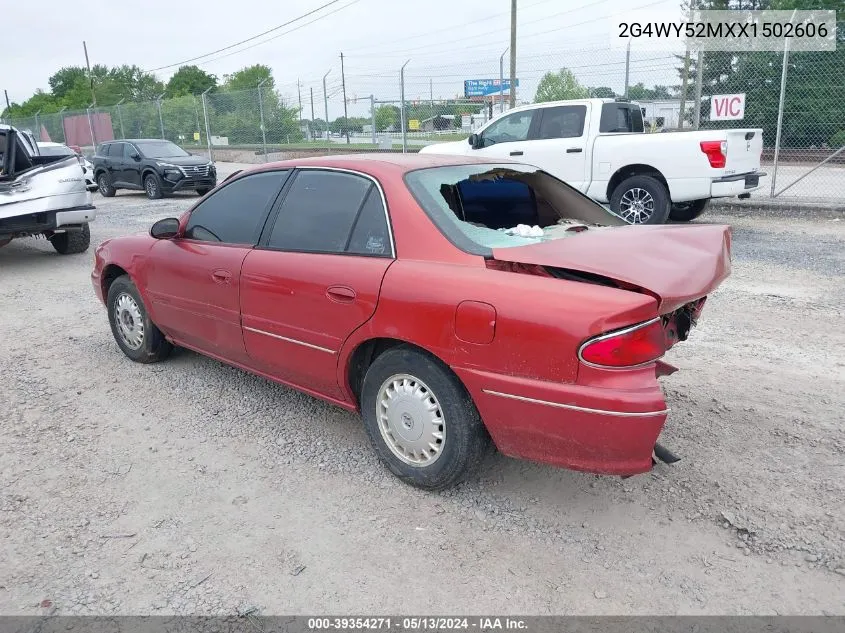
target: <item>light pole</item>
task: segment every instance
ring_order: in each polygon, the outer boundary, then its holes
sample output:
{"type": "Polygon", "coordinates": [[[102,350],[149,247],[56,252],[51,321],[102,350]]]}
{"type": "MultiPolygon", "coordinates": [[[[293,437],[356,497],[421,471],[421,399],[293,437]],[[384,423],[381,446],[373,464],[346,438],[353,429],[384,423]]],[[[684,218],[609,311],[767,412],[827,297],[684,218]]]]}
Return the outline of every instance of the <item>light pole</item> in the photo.
{"type": "Polygon", "coordinates": [[[124,128],[121,105],[125,100],[125,98],[121,98],[121,99],[116,105],[117,110],[118,112],[120,127],[121,134],[121,138],[126,138],[124,128]]]}
{"type": "Polygon", "coordinates": [[[505,54],[509,51],[509,47],[505,49],[505,50],[500,57],[500,71],[499,75],[500,83],[500,113],[504,113],[503,87],[504,73],[504,68],[503,63],[505,54]]]}
{"type": "Polygon", "coordinates": [[[67,108],[67,106],[63,106],[58,113],[60,117],[61,128],[63,135],[63,142],[67,145],[67,140],[66,131],[64,127],[64,117],[63,113],[67,108]]]}
{"type": "Polygon", "coordinates": [[[161,139],[165,139],[165,136],[163,120],[161,106],[161,100],[165,93],[161,93],[156,99],[157,104],[158,108],[158,112],[160,121],[161,139]]]}
{"type": "Polygon", "coordinates": [[[324,96],[324,111],[326,131],[326,137],[327,143],[329,140],[329,126],[328,115],[327,98],[326,77],[331,73],[331,69],[323,76],[322,81],[324,96]]]}
{"type": "Polygon", "coordinates": [[[409,58],[402,66],[400,70],[400,115],[402,138],[402,150],[404,154],[407,150],[407,137],[405,115],[404,79],[404,69],[410,61],[409,58]]]}
{"type": "Polygon", "coordinates": [[[207,142],[207,147],[209,155],[209,160],[213,162],[213,158],[211,138],[206,96],[209,91],[214,87],[212,86],[205,90],[201,95],[201,99],[203,107],[207,142]]]}

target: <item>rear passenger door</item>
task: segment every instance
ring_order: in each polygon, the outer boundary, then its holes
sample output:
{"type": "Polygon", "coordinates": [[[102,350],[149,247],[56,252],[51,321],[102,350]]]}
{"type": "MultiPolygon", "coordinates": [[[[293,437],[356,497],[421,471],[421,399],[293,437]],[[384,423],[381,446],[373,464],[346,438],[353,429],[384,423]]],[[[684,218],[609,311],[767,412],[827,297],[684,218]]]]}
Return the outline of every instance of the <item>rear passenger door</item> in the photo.
{"type": "Polygon", "coordinates": [[[255,367],[284,381],[339,401],[345,398],[337,379],[338,352],[348,336],[371,317],[375,310],[383,277],[395,255],[385,199],[379,184],[371,177],[347,170],[299,169],[287,185],[258,245],[244,260],[241,275],[241,315],[245,348],[255,367]]]}
{"type": "Polygon", "coordinates": [[[524,153],[520,160],[538,166],[577,189],[585,191],[590,182],[587,157],[590,153],[587,147],[586,123],[589,113],[589,104],[564,105],[537,109],[537,120],[528,143],[524,144],[524,153]]]}

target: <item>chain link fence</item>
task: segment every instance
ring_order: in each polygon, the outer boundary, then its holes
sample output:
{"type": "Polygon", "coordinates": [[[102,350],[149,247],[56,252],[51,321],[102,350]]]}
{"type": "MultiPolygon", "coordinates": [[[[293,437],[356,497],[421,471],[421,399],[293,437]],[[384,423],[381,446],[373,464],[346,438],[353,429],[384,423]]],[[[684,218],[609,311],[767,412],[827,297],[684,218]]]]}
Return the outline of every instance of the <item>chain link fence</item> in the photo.
{"type": "MultiPolygon", "coordinates": [[[[464,62],[423,52],[402,66],[403,58],[378,55],[348,55],[343,78],[337,70],[321,79],[236,91],[217,89],[205,94],[39,115],[10,121],[16,126],[40,132],[40,138],[79,146],[89,153],[98,142],[120,138],[167,138],[192,151],[210,152],[215,159],[252,162],[275,159],[285,152],[307,149],[342,151],[375,150],[412,151],[431,143],[463,139],[509,107],[506,54],[472,53],[464,62]]],[[[839,23],[839,50],[831,52],[747,52],[709,51],[689,56],[664,52],[596,48],[587,42],[570,41],[564,51],[518,57],[516,103],[591,97],[626,97],[640,103],[649,132],[736,127],[763,128],[763,169],[767,173],[754,197],[768,196],[780,199],[842,200],[845,189],[845,23],[839,23]],[[715,121],[710,110],[711,95],[745,94],[745,110],[743,120],[715,121]]]]}

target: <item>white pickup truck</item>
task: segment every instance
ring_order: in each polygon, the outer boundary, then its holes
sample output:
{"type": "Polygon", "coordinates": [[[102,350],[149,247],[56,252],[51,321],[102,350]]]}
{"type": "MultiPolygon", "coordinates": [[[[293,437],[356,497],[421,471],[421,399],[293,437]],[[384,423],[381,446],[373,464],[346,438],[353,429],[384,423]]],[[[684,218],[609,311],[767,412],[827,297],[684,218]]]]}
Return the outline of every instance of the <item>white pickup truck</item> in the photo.
{"type": "Polygon", "coordinates": [[[763,129],[729,129],[645,134],[641,108],[636,102],[608,99],[585,99],[534,104],[513,109],[493,119],[465,141],[434,144],[420,149],[422,153],[453,154],[518,160],[541,168],[602,203],[609,203],[610,209],[632,223],[663,224],[670,218],[675,221],[689,221],[701,215],[711,198],[739,196],[744,198],[759,187],[763,129]]]}

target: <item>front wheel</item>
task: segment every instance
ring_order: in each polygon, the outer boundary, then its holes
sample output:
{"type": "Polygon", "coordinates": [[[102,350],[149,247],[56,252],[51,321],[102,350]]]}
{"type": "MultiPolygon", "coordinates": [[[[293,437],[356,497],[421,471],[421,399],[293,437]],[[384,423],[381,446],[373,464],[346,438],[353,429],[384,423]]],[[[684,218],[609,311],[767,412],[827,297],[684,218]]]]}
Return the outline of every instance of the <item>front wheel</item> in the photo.
{"type": "Polygon", "coordinates": [[[57,252],[62,255],[83,253],[89,248],[90,242],[90,230],[89,225],[85,222],[80,230],[66,231],[59,233],[54,233],[49,239],[52,245],[57,252]]]}
{"type": "Polygon", "coordinates": [[[709,199],[704,199],[686,202],[676,203],[672,205],[669,217],[672,221],[679,222],[688,222],[693,220],[700,216],[706,209],[709,204],[709,199]]]}
{"type": "Polygon", "coordinates": [[[163,196],[162,188],[160,179],[156,174],[150,173],[144,177],[144,189],[148,199],[161,199],[163,196]]]}
{"type": "Polygon", "coordinates": [[[388,469],[408,484],[428,490],[444,489],[458,483],[478,467],[489,449],[491,441],[473,401],[457,377],[437,360],[410,347],[402,346],[386,351],[373,362],[365,375],[361,395],[361,406],[366,431],[377,453],[388,469]]]}
{"type": "Polygon", "coordinates": [[[610,202],[611,210],[633,224],[662,224],[666,222],[670,211],[670,198],[666,187],[658,180],[652,176],[636,175],[626,179],[615,188],[611,196],[610,202]]]}
{"type": "Polygon", "coordinates": [[[108,316],[112,332],[116,342],[125,355],[133,361],[141,363],[152,363],[165,359],[173,347],[166,339],[161,331],[153,324],[148,315],[136,286],[126,274],[115,280],[108,289],[107,301],[108,316]]]}

